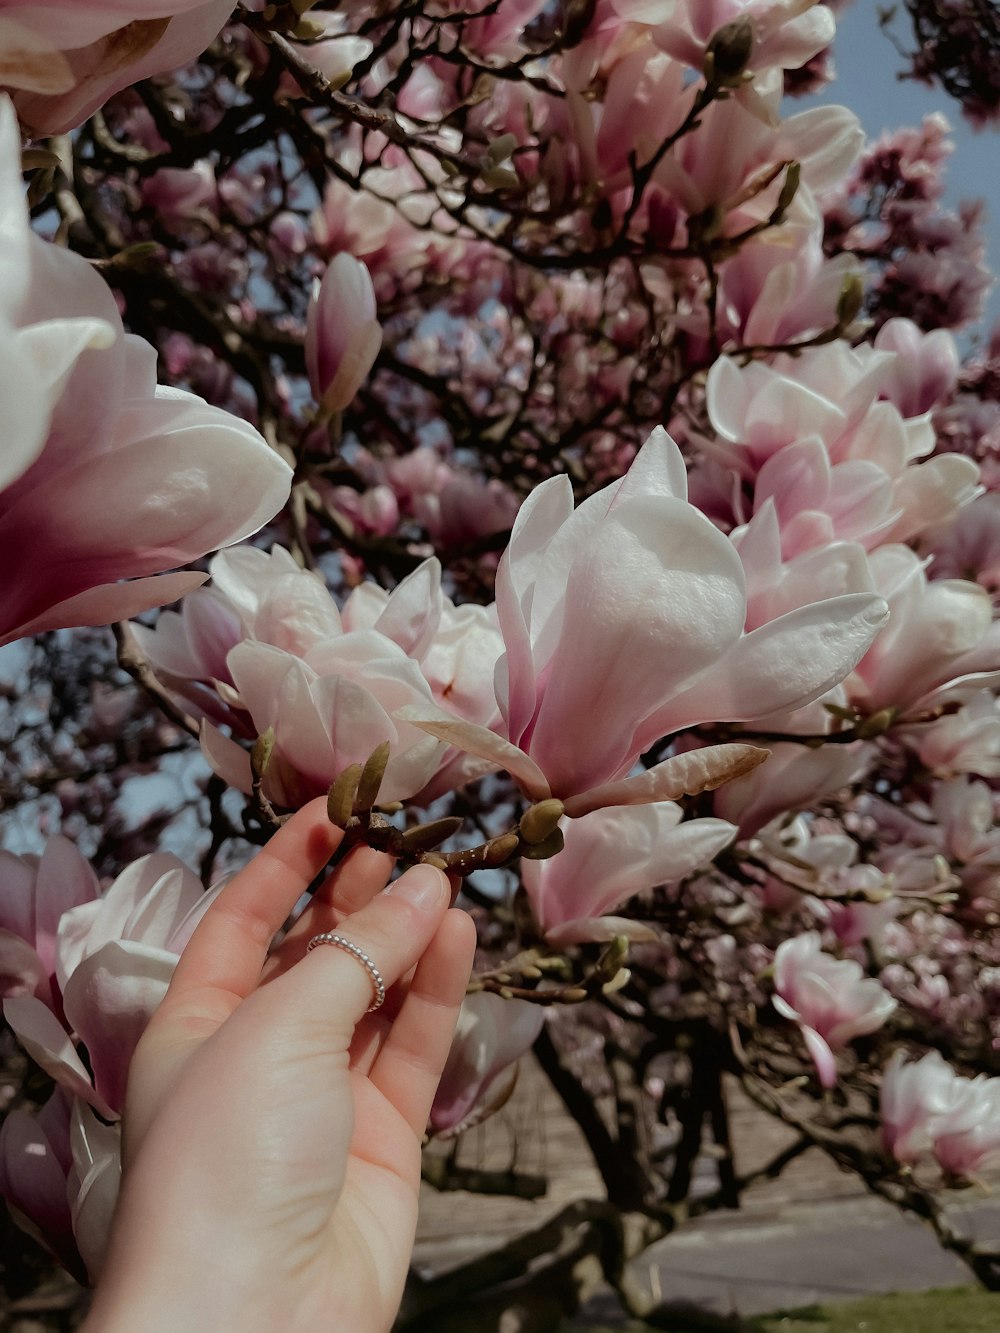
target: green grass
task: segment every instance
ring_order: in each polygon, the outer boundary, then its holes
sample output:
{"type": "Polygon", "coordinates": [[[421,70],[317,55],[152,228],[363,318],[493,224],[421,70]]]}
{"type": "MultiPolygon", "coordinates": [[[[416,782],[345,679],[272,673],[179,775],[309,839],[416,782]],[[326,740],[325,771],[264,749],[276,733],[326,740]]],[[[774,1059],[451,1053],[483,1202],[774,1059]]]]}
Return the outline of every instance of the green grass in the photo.
{"type": "Polygon", "coordinates": [[[874,1297],[842,1305],[821,1307],[762,1318],[750,1322],[748,1332],[759,1333],[976,1333],[1000,1329],[1000,1294],[986,1292],[978,1287],[874,1297]]]}
{"type": "Polygon", "coordinates": [[[1000,1294],[986,1292],[979,1288],[959,1288],[943,1290],[870,1297],[863,1300],[829,1306],[819,1306],[754,1318],[725,1320],[709,1317],[692,1320],[679,1316],[675,1322],[663,1316],[653,1325],[633,1321],[613,1326],[602,1324],[573,1326],[572,1333],[643,1333],[652,1329],[667,1330],[671,1333],[983,1333],[1000,1331],[1000,1294]]]}

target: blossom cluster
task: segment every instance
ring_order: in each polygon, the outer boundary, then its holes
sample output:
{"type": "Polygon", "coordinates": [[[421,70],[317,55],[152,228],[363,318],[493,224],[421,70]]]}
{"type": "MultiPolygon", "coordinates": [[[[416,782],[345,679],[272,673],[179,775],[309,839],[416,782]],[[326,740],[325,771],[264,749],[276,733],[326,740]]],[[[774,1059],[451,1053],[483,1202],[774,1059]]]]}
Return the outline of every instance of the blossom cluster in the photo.
{"type": "MultiPolygon", "coordinates": [[[[0,6],[16,57],[0,68],[13,100],[0,108],[0,390],[10,438],[0,473],[0,546],[7,554],[0,641],[131,617],[127,660],[215,774],[207,858],[341,782],[387,748],[378,796],[381,833],[397,815],[398,849],[449,810],[474,819],[486,841],[460,857],[483,946],[429,1128],[450,1136],[498,1107],[541,1030],[568,1055],[608,1036],[629,1053],[647,1114],[668,1127],[725,1068],[780,1095],[793,1068],[818,1120],[833,1107],[880,1106],[874,1170],[895,1182],[934,1159],[946,1184],[996,1164],[997,1079],[983,1076],[1000,1046],[1000,627],[1000,346],[996,336],[963,363],[953,333],[978,316],[988,281],[977,214],[951,215],[941,203],[948,131],[939,116],[867,146],[856,116],[841,106],[788,114],[781,94],[814,78],[834,33],[831,9],[807,0],[600,0],[560,28],[540,0],[506,0],[474,10],[442,0],[402,17],[357,8],[248,7],[194,65],[129,89],[201,54],[230,16],[216,4],[71,4],[0,6]],[[28,135],[74,130],[75,168],[27,155],[40,234],[31,231],[20,182],[16,115],[28,135]],[[64,201],[73,185],[92,219],[84,244],[64,201]],[[954,1049],[961,1075],[934,1050],[954,1049]]],[[[0,923],[8,1024],[55,1088],[40,1114],[9,1113],[0,1138],[0,1190],[74,1272],[98,1272],[114,1192],[127,1060],[209,895],[193,872],[163,851],[96,873],[59,837],[38,858],[0,854],[0,923]]],[[[669,1182],[651,1153],[644,1198],[681,1197],[685,1167],[669,1182]]],[[[599,1059],[580,1078],[591,1096],[617,1091],[599,1059]]]]}

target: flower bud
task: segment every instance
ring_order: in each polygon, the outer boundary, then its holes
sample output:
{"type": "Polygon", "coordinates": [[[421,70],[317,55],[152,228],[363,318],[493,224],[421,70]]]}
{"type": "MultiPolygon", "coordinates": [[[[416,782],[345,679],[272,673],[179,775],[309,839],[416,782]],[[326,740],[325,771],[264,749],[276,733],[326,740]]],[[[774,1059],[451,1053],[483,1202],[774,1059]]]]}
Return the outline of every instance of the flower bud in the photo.
{"type": "Polygon", "coordinates": [[[322,279],[315,287],[308,307],[305,346],[306,368],[311,388],[324,416],[330,416],[347,406],[368,374],[381,347],[382,332],[377,320],[374,290],[366,267],[351,255],[340,252],[332,261],[322,279]]]}
{"type": "Polygon", "coordinates": [[[531,845],[541,844],[552,834],[564,812],[563,803],[554,797],[532,805],[522,816],[519,822],[519,828],[522,840],[531,845]]]}
{"type": "Polygon", "coordinates": [[[417,825],[405,831],[402,836],[402,845],[405,851],[410,853],[428,851],[438,846],[460,830],[464,821],[461,816],[450,816],[424,824],[417,825]]]}
{"type": "Polygon", "coordinates": [[[547,837],[540,842],[532,845],[530,844],[521,848],[522,857],[529,860],[547,860],[564,849],[564,835],[561,828],[556,827],[547,837]]]}
{"type": "Polygon", "coordinates": [[[390,755],[390,742],[386,740],[376,747],[365,763],[358,784],[354,807],[359,811],[370,811],[376,802],[390,755]]]}
{"type": "Polygon", "coordinates": [[[334,781],[329,790],[327,802],[327,811],[330,822],[344,830],[351,819],[359,782],[362,774],[362,765],[353,764],[345,768],[334,781]]]}
{"type": "Polygon", "coordinates": [[[265,775],[275,747],[275,733],[273,727],[268,727],[257,739],[251,751],[251,768],[255,778],[261,778],[265,775]]]}
{"type": "Polygon", "coordinates": [[[860,311],[863,305],[865,292],[863,279],[859,272],[853,272],[845,277],[839,294],[836,312],[838,327],[845,328],[853,321],[860,311]]]}

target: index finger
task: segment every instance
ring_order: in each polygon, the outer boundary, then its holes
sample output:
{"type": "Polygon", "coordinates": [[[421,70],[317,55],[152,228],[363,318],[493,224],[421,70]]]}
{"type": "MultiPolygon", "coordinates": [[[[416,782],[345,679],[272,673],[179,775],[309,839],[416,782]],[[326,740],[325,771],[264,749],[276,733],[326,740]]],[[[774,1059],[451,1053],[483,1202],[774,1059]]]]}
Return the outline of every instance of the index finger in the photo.
{"type": "Polygon", "coordinates": [[[242,999],[257,987],[270,944],[296,902],[327,863],[343,838],[343,831],[331,823],[326,812],[326,798],[320,796],[295,813],[243,870],[225,887],[197,927],[181,955],[164,1003],[176,1002],[193,989],[217,989],[242,999]]]}

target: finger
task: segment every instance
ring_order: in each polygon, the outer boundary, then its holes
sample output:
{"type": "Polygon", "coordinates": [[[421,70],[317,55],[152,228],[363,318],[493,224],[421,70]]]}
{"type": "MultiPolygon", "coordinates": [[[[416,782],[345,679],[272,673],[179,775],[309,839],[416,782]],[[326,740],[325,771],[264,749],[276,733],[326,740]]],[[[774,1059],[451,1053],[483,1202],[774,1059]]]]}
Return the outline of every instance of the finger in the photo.
{"type": "Polygon", "coordinates": [[[475,924],[465,912],[456,909],[448,912],[431,944],[421,958],[399,1014],[386,1036],[370,1072],[371,1083],[398,1109],[418,1137],[425,1130],[433,1099],[450,1049],[459,1010],[471,970],[476,944],[475,924]]]}
{"type": "Polygon", "coordinates": [[[163,1005],[178,1003],[192,988],[201,991],[215,989],[243,998],[257,986],[270,943],[296,902],[329,859],[344,835],[327,817],[325,798],[317,798],[295,814],[240,873],[227,885],[201,921],[184,950],[175,971],[163,1005]]]}
{"type": "MultiPolygon", "coordinates": [[[[387,989],[412,969],[436,933],[449,904],[450,891],[446,875],[432,866],[422,865],[412,868],[339,927],[338,934],[361,950],[379,973],[387,989]]],[[[365,964],[342,947],[321,945],[308,954],[299,964],[267,987],[277,1003],[283,998],[294,1007],[304,1022],[315,1016],[323,1025],[327,1042],[348,1049],[357,1026],[367,1012],[375,994],[374,980],[365,964]]]]}
{"type": "Polygon", "coordinates": [[[334,930],[342,920],[358,911],[387,885],[395,861],[387,854],[362,845],[353,849],[326,879],[265,965],[264,979],[269,980],[304,958],[308,941],[315,934],[334,930]]]}

